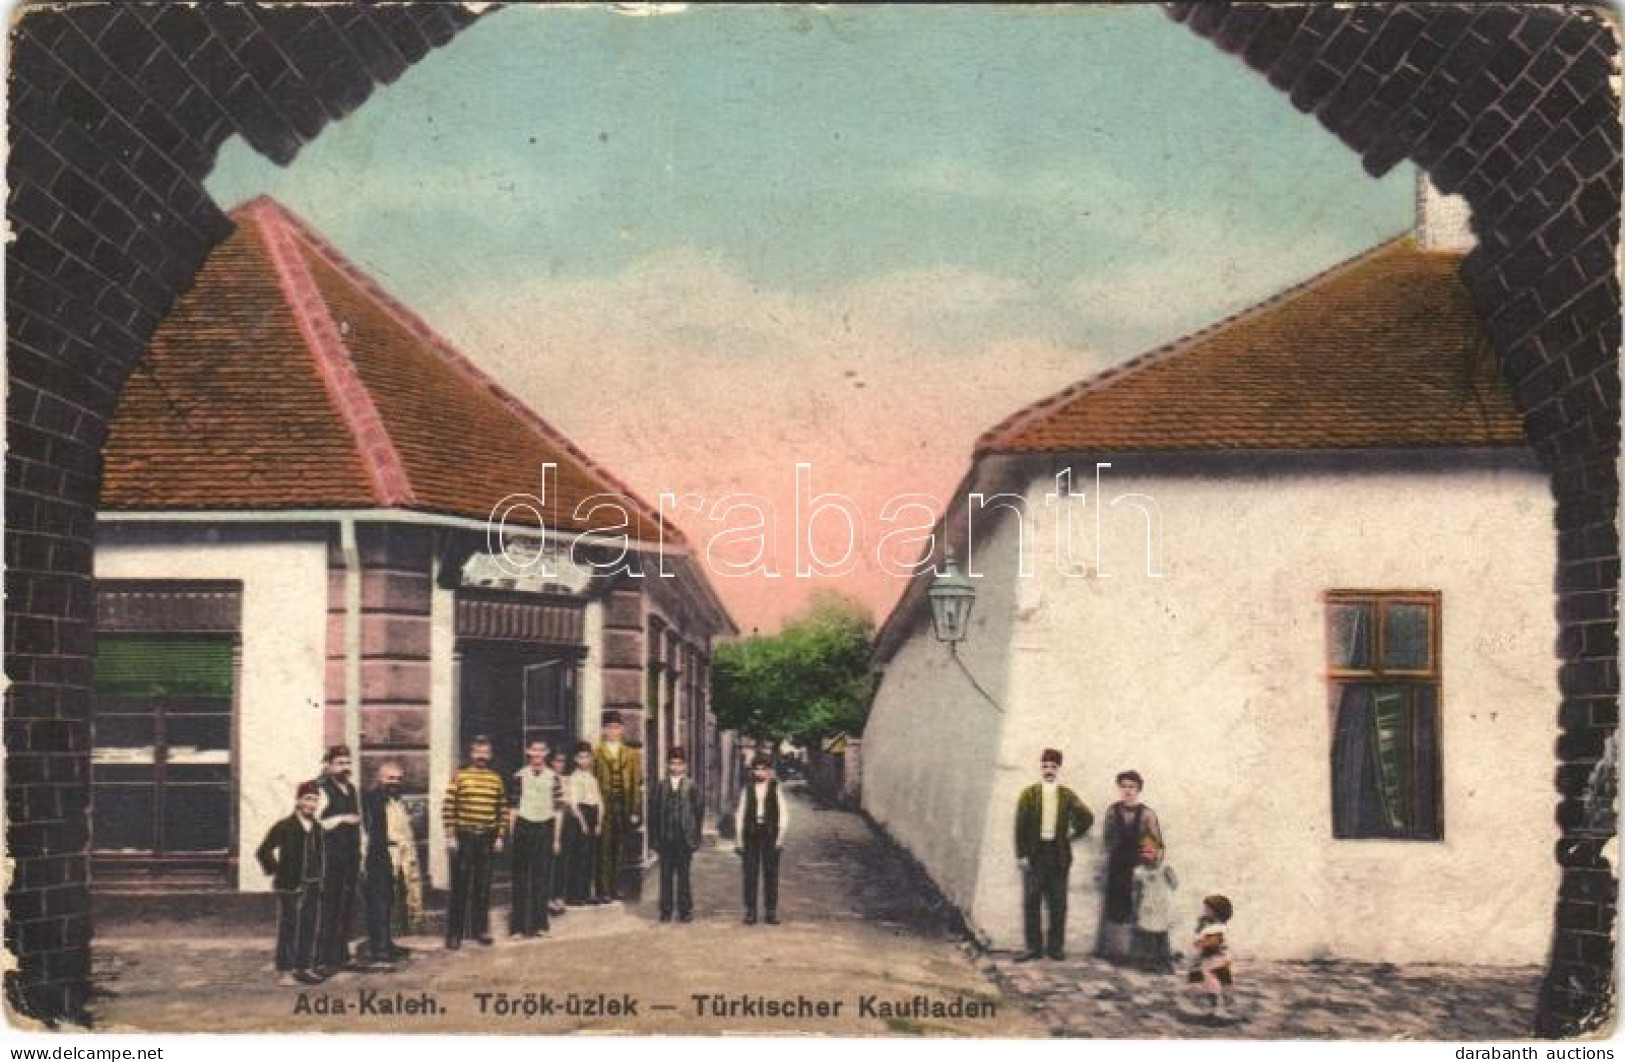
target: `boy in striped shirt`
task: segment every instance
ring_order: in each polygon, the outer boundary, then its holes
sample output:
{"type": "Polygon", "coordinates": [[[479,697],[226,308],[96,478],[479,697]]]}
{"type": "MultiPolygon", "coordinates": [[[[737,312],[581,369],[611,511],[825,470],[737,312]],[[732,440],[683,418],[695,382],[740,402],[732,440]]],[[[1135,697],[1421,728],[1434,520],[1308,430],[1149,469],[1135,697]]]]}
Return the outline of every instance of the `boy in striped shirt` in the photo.
{"type": "Polygon", "coordinates": [[[448,908],[446,947],[456,951],[465,937],[472,936],[484,945],[490,945],[489,912],[492,854],[501,849],[507,818],[507,796],[502,777],[490,768],[491,746],[488,738],[480,734],[470,742],[470,763],[455,773],[446,791],[443,806],[443,822],[452,859],[451,892],[448,908]]]}

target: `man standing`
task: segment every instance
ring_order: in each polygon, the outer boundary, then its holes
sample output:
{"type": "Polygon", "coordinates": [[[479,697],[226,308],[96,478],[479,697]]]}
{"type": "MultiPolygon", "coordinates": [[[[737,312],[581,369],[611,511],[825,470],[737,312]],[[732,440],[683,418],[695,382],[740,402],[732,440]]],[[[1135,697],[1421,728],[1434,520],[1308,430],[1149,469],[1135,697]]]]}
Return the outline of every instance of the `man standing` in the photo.
{"type": "Polygon", "coordinates": [[[1064,958],[1068,876],[1072,860],[1071,840],[1083,835],[1093,823],[1094,815],[1069,788],[1058,785],[1058,773],[1064,757],[1059,750],[1045,748],[1040,757],[1040,782],[1024,789],[1018,800],[1015,824],[1015,843],[1018,866],[1023,874],[1023,907],[1026,950],[1016,961],[1030,961],[1046,954],[1055,961],[1064,958]],[[1046,950],[1041,921],[1041,904],[1049,907],[1049,930],[1046,950]]]}
{"type": "Polygon", "coordinates": [[[282,986],[319,984],[324,979],[312,970],[317,961],[316,943],[323,875],[323,832],[315,821],[319,800],[319,784],[310,780],[297,787],[295,812],[271,826],[256,854],[263,871],[272,878],[277,897],[278,914],[275,965],[282,986]]]}
{"type": "Polygon", "coordinates": [[[526,745],[527,764],[514,775],[515,804],[510,814],[512,865],[512,902],[510,910],[510,933],[518,938],[544,935],[550,930],[549,910],[555,856],[561,846],[561,813],[564,801],[561,781],[548,765],[549,747],[546,741],[534,738],[526,745]]]}
{"type": "Polygon", "coordinates": [[[360,874],[361,840],[360,796],[350,781],[353,763],[351,749],[341,744],[329,748],[324,759],[324,773],[319,782],[319,807],[316,820],[324,831],[325,843],[321,918],[317,947],[319,968],[325,975],[351,965],[350,940],[352,935],[360,874]]]}
{"type": "Polygon", "coordinates": [[[392,932],[392,913],[398,881],[406,876],[405,866],[416,863],[416,843],[409,815],[400,798],[404,771],[399,763],[390,761],[380,766],[373,786],[362,798],[362,809],[365,846],[363,869],[363,887],[370,958],[376,963],[389,963],[406,957],[407,950],[394,944],[392,932]]]}
{"type": "Polygon", "coordinates": [[[490,945],[489,910],[492,852],[500,850],[506,818],[507,799],[502,777],[489,767],[492,749],[488,738],[478,734],[469,744],[470,763],[456,772],[444,795],[443,820],[452,861],[450,898],[448,902],[446,948],[456,951],[465,937],[472,936],[484,945],[490,945]]]}
{"type": "Polygon", "coordinates": [[[789,821],[788,807],[781,797],[777,779],[773,777],[771,756],[758,752],[752,761],[752,780],[744,787],[735,817],[736,852],[743,856],[744,923],[751,926],[757,922],[758,881],[767,924],[774,925],[780,923],[777,915],[780,856],[789,821]]]}
{"type": "Polygon", "coordinates": [[[619,713],[609,712],[604,717],[601,743],[595,752],[592,767],[603,799],[603,815],[598,843],[596,884],[598,895],[607,900],[618,900],[620,867],[628,834],[640,824],[643,793],[642,764],[639,752],[623,744],[624,728],[619,713]]]}
{"type": "Polygon", "coordinates": [[[686,777],[686,752],[680,747],[674,747],[669,754],[667,778],[655,787],[650,796],[650,820],[651,842],[658,855],[660,864],[659,907],[661,923],[672,919],[674,882],[677,917],[682,922],[692,922],[691,863],[693,854],[700,844],[702,816],[700,795],[692,780],[686,777]]]}

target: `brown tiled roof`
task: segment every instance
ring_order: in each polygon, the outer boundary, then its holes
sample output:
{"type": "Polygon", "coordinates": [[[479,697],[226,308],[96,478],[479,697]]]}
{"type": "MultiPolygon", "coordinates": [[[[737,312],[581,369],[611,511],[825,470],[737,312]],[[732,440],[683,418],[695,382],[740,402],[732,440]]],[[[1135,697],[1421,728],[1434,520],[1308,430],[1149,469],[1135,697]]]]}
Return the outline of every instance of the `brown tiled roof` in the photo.
{"type": "MultiPolygon", "coordinates": [[[[549,529],[595,530],[573,516],[578,501],[595,493],[616,495],[632,519],[630,535],[653,543],[659,536],[660,515],[528,408],[509,395],[284,208],[262,197],[232,212],[238,230],[212,253],[191,289],[159,326],[145,360],[127,384],[106,445],[102,507],[109,511],[248,510],[392,507],[484,520],[508,494],[540,494],[543,463],[557,464],[545,512],[549,529]]],[[[597,529],[620,532],[608,511],[596,514],[597,529]]],[[[683,536],[668,522],[664,540],[680,544],[683,536]]]]}
{"type": "Polygon", "coordinates": [[[1406,237],[1391,241],[1225,321],[1075,385],[1014,415],[981,436],[977,453],[1348,449],[1523,446],[1523,426],[1458,273],[1462,254],[1421,251],[1406,237]]]}

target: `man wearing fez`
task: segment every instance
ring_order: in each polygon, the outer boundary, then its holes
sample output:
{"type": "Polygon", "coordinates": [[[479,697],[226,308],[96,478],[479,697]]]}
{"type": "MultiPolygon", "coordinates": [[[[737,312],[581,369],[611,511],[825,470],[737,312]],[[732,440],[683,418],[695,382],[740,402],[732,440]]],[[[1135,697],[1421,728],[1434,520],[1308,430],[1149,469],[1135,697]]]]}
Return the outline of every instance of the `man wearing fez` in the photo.
{"type": "Polygon", "coordinates": [[[640,824],[643,793],[642,766],[640,752],[623,744],[624,726],[618,713],[610,712],[604,716],[601,743],[595,751],[592,763],[592,771],[599,784],[603,803],[603,818],[598,842],[597,895],[607,900],[619,900],[619,873],[628,834],[640,824]]]}
{"type": "Polygon", "coordinates": [[[751,780],[744,786],[735,815],[735,851],[743,857],[744,923],[751,926],[757,922],[758,881],[767,924],[774,925],[780,923],[777,915],[780,856],[789,821],[788,809],[772,771],[773,761],[767,753],[757,753],[753,760],[751,780]]]}
{"type": "Polygon", "coordinates": [[[319,799],[317,822],[324,831],[325,851],[321,913],[317,947],[319,968],[327,974],[351,965],[350,941],[353,929],[361,865],[361,823],[360,794],[351,782],[352,754],[348,746],[340,744],[329,748],[324,758],[324,773],[318,781],[319,799]]]}
{"type": "Polygon", "coordinates": [[[1024,788],[1018,800],[1015,824],[1016,859],[1023,876],[1023,907],[1026,950],[1016,961],[1030,961],[1046,954],[1055,961],[1064,958],[1068,876],[1072,860],[1071,842],[1085,833],[1093,823],[1094,815],[1069,788],[1059,785],[1057,780],[1063,757],[1059,750],[1045,749],[1040,756],[1040,782],[1024,788]],[[1047,949],[1041,927],[1041,905],[1049,908],[1047,949]]]}
{"type": "Polygon", "coordinates": [[[297,787],[295,811],[272,825],[255,855],[264,872],[273,878],[278,910],[275,964],[281,986],[320,984],[324,978],[313,970],[317,963],[316,945],[323,875],[323,831],[315,822],[319,799],[319,784],[308,780],[297,787]]]}
{"type": "Polygon", "coordinates": [[[407,876],[406,866],[416,864],[416,843],[409,814],[401,799],[403,769],[399,763],[390,760],[379,767],[373,787],[362,798],[365,850],[363,868],[363,888],[370,959],[376,963],[386,963],[405,958],[408,950],[393,943],[392,926],[398,882],[407,876]]]}
{"type": "Polygon", "coordinates": [[[650,839],[660,861],[659,907],[661,922],[670,922],[673,916],[674,884],[676,913],[681,922],[692,922],[692,900],[690,867],[694,851],[699,847],[701,835],[702,807],[700,795],[693,781],[686,776],[686,752],[680,747],[674,747],[668,755],[668,776],[653,788],[650,795],[650,839]]]}
{"type": "Polygon", "coordinates": [[[450,898],[448,902],[446,948],[456,951],[465,937],[472,936],[484,945],[490,945],[489,912],[492,854],[501,849],[503,832],[507,818],[507,798],[503,779],[489,766],[492,750],[489,738],[477,734],[470,743],[468,764],[456,772],[445,792],[442,817],[452,861],[450,898]]]}

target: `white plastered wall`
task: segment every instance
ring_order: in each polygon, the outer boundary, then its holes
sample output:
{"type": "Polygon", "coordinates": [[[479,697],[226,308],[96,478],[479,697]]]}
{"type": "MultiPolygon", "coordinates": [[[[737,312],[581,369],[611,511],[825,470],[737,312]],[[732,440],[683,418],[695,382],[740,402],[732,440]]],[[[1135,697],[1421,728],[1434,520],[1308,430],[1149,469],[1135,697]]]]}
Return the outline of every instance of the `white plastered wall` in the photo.
{"type": "MultiPolygon", "coordinates": [[[[862,737],[862,804],[870,815],[929,870],[945,897],[967,913],[978,906],[978,873],[986,861],[1010,854],[1011,839],[996,827],[988,837],[988,793],[1011,768],[995,761],[1005,716],[985,699],[950,657],[948,647],[935,639],[928,616],[922,611],[910,636],[888,662],[862,737]]],[[[1009,703],[1009,657],[1003,636],[1010,626],[1018,530],[1014,519],[1000,519],[974,556],[978,593],[966,640],[958,649],[966,669],[1002,706],[1009,703]]]]}
{"type": "MultiPolygon", "coordinates": [[[[1041,475],[1029,488],[1034,576],[1019,580],[1004,635],[1010,654],[1005,727],[975,857],[943,837],[934,799],[911,804],[904,782],[942,771],[957,779],[968,770],[932,735],[912,759],[888,753],[905,714],[924,727],[951,674],[908,663],[938,648],[925,627],[896,655],[877,703],[882,748],[865,767],[865,800],[961,904],[965,883],[976,882],[969,917],[1001,947],[1020,943],[1020,891],[1010,847],[1011,809],[1045,745],[1066,750],[1064,778],[1099,815],[1114,797],[1112,776],[1130,766],[1147,777],[1146,800],[1163,818],[1171,863],[1181,878],[1176,925],[1193,925],[1203,893],[1223,891],[1237,904],[1232,929],[1238,951],[1256,956],[1514,964],[1544,961],[1558,876],[1552,776],[1556,704],[1553,507],[1544,477],[1530,471],[1355,472],[1239,477],[1151,474],[1152,461],[1117,460],[1106,482],[1106,500],[1131,492],[1151,495],[1162,518],[1161,578],[1146,578],[1144,520],[1124,502],[1105,516],[1101,549],[1109,579],[1060,575],[1051,479],[1041,475]],[[1441,737],[1444,837],[1440,842],[1332,839],[1329,711],[1323,593],[1335,589],[1437,590],[1442,594],[1441,737]]],[[[1098,829],[1075,848],[1069,947],[1090,947],[1100,906],[1098,829]]],[[[1074,555],[1096,564],[1092,489],[1076,524],[1074,555]]]]}
{"type": "Polygon", "coordinates": [[[267,891],[271,885],[252,855],[270,826],[293,809],[296,784],[318,774],[321,760],[327,606],[327,545],[319,541],[206,542],[195,532],[178,532],[172,541],[100,542],[94,554],[97,579],[237,580],[242,583],[241,667],[237,689],[236,745],[239,855],[237,887],[243,891],[267,891]]]}

